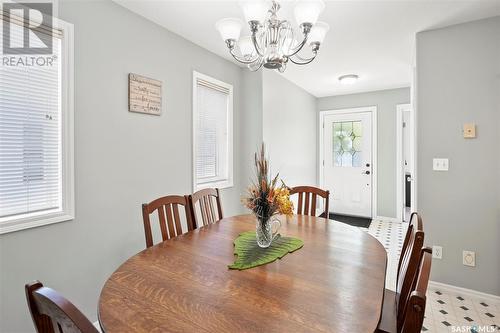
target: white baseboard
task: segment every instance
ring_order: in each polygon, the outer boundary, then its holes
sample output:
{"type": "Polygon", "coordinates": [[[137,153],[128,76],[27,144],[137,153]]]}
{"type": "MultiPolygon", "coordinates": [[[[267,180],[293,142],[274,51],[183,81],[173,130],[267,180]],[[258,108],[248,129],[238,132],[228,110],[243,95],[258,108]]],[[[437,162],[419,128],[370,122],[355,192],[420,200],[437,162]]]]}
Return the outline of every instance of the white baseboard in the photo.
{"type": "Polygon", "coordinates": [[[474,290],[469,289],[451,285],[433,281],[429,281],[429,287],[442,290],[451,292],[460,295],[470,296],[479,298],[500,304],[500,296],[485,293],[474,290]]]}
{"type": "Polygon", "coordinates": [[[397,219],[398,218],[390,217],[380,216],[376,216],[373,220],[380,220],[386,222],[403,222],[397,219]]]}

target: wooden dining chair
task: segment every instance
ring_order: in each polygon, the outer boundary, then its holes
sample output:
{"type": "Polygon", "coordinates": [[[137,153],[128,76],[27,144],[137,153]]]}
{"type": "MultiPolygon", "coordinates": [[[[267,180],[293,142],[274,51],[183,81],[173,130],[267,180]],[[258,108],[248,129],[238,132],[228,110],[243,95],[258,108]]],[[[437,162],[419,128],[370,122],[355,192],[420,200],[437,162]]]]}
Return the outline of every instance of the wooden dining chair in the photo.
{"type": "Polygon", "coordinates": [[[327,189],[326,191],[316,187],[308,186],[298,186],[296,187],[290,188],[290,195],[298,194],[297,214],[313,216],[317,215],[316,214],[316,208],[317,200],[318,196],[324,199],[324,212],[319,215],[319,217],[324,217],[328,219],[329,211],[329,192],[327,189]]]}
{"type": "Polygon", "coordinates": [[[40,333],[100,333],[87,318],[68,300],[54,290],[43,286],[42,282],[36,281],[25,285],[25,289],[28,306],[37,332],[40,333]]]}
{"type": "Polygon", "coordinates": [[[385,288],[384,295],[382,315],[376,332],[399,332],[401,328],[403,320],[404,310],[413,286],[414,280],[417,273],[420,261],[420,253],[423,246],[424,238],[423,226],[421,219],[417,218],[414,221],[405,250],[401,256],[401,263],[399,273],[396,284],[396,292],[385,288]]]}
{"type": "Polygon", "coordinates": [[[420,216],[417,212],[413,212],[411,215],[410,219],[403,243],[402,245],[400,257],[398,263],[397,278],[399,277],[400,269],[402,261],[403,255],[405,252],[408,245],[408,244],[412,230],[417,220],[423,227],[423,224],[422,220],[420,216]]]}
{"type": "Polygon", "coordinates": [[[193,227],[196,228],[210,224],[218,221],[223,218],[222,206],[221,203],[219,189],[207,188],[198,191],[189,196],[189,205],[191,212],[191,218],[193,222],[193,227]],[[213,205],[215,200],[215,206],[213,205]],[[216,205],[217,209],[214,209],[216,205]]]}
{"type": "Polygon", "coordinates": [[[187,231],[193,230],[193,224],[189,207],[189,201],[187,196],[169,195],[156,199],[149,203],[142,204],[142,210],[146,243],[147,248],[153,246],[153,237],[150,216],[153,212],[157,211],[160,229],[163,241],[180,235],[185,232],[182,229],[182,225],[179,212],[179,206],[184,207],[185,216],[187,227],[187,231]]]}
{"type": "Polygon", "coordinates": [[[420,333],[422,328],[424,319],[426,304],[426,295],[430,274],[432,259],[432,249],[427,247],[421,250],[420,264],[418,270],[413,286],[412,291],[408,298],[402,319],[401,329],[400,333],[420,333]]]}

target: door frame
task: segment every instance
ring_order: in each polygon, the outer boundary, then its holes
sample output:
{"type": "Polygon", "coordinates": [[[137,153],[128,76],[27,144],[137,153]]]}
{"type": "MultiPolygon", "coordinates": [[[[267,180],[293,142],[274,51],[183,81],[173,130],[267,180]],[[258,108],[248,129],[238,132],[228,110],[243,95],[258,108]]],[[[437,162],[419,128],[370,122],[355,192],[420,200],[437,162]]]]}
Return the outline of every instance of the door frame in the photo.
{"type": "Polygon", "coordinates": [[[318,125],[319,129],[319,134],[318,138],[319,142],[318,146],[319,148],[318,157],[318,167],[319,187],[323,189],[324,183],[324,144],[323,140],[324,130],[324,116],[333,115],[359,113],[371,113],[372,127],[372,197],[372,219],[374,219],[378,216],[377,211],[377,174],[378,176],[377,167],[378,167],[377,158],[377,106],[364,106],[366,107],[361,107],[338,109],[325,110],[319,111],[319,121],[318,125]]]}
{"type": "Polygon", "coordinates": [[[403,121],[403,112],[409,111],[411,120],[410,129],[410,155],[411,159],[410,168],[412,171],[411,197],[410,210],[415,212],[415,197],[416,193],[414,188],[415,184],[416,157],[415,150],[415,134],[414,111],[410,103],[405,103],[396,105],[396,175],[396,217],[398,222],[403,222],[403,198],[405,185],[404,182],[404,173],[403,140],[403,129],[402,125],[403,121]]]}

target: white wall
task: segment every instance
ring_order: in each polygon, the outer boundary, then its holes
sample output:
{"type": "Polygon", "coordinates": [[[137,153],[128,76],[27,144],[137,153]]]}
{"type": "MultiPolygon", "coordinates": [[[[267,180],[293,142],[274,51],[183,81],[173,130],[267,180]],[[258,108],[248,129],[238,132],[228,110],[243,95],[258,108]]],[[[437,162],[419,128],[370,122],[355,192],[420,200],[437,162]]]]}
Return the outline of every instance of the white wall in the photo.
{"type": "Polygon", "coordinates": [[[275,72],[265,70],[263,74],[263,137],[266,144],[271,161],[270,162],[273,173],[279,172],[281,177],[288,186],[307,185],[317,185],[317,160],[316,149],[317,125],[316,98],[275,72]]]}
{"type": "Polygon", "coordinates": [[[433,260],[432,279],[437,281],[494,294],[500,295],[500,136],[500,17],[487,19],[419,33],[417,39],[417,153],[418,209],[423,217],[427,245],[443,245],[443,260],[433,260]],[[436,157],[449,158],[449,172],[432,171],[432,159],[436,157]],[[477,139],[463,139],[462,124],[474,122],[477,127],[477,139]],[[476,267],[462,266],[462,250],[476,251],[476,267]]]}
{"type": "MultiPolygon", "coordinates": [[[[195,70],[234,85],[234,169],[235,187],[222,191],[224,213],[229,216],[243,211],[240,203],[242,171],[242,161],[248,161],[254,152],[247,147],[259,145],[259,136],[249,139],[241,135],[254,133],[258,126],[254,124],[248,132],[247,124],[254,122],[247,104],[242,108],[242,85],[243,77],[241,68],[132,13],[110,1],[63,1],[59,8],[61,18],[75,25],[75,128],[76,220],[7,234],[0,235],[0,332],[34,332],[24,296],[24,283],[37,279],[58,290],[75,302],[91,320],[96,320],[97,302],[102,285],[114,270],[129,257],[145,248],[140,204],[166,194],[183,194],[192,192],[192,142],[191,138],[192,116],[192,71],[195,70]],[[160,117],[128,112],[127,99],[127,76],[130,71],[163,81],[165,111],[160,117]]],[[[245,92],[251,96],[254,85],[245,83],[245,92]]]]}
{"type": "Polygon", "coordinates": [[[378,174],[377,179],[377,207],[378,215],[388,217],[396,218],[396,112],[398,104],[408,104],[410,101],[410,88],[395,89],[353,94],[318,98],[318,111],[327,110],[353,108],[367,106],[377,106],[377,132],[378,154],[377,159],[378,163],[377,170],[378,174]]]}

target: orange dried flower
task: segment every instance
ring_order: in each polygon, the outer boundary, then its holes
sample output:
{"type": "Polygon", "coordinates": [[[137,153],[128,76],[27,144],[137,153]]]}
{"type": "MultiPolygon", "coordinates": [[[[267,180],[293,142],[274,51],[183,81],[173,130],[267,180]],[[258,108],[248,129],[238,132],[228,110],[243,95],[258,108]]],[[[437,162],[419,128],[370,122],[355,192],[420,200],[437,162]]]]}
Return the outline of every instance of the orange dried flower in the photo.
{"type": "Polygon", "coordinates": [[[256,179],[248,188],[247,196],[242,198],[242,203],[256,214],[260,218],[266,220],[276,214],[281,214],[289,216],[293,215],[293,204],[290,198],[289,190],[282,180],[278,186],[278,174],[273,179],[269,175],[269,164],[265,154],[265,147],[262,143],[261,150],[255,156],[256,179]]]}

